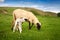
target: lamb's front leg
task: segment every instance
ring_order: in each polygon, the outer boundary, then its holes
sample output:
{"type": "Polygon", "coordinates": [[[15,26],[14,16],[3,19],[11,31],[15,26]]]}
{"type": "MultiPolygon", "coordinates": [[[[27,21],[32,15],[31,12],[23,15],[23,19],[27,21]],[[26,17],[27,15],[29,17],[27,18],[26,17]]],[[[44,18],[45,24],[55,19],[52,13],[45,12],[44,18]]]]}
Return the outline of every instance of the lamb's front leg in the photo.
{"type": "Polygon", "coordinates": [[[17,25],[17,22],[15,22],[15,24],[13,28],[13,31],[14,33],[17,25]]]}
{"type": "Polygon", "coordinates": [[[22,25],[20,23],[18,27],[19,29],[20,34],[22,31],[22,25]]]}

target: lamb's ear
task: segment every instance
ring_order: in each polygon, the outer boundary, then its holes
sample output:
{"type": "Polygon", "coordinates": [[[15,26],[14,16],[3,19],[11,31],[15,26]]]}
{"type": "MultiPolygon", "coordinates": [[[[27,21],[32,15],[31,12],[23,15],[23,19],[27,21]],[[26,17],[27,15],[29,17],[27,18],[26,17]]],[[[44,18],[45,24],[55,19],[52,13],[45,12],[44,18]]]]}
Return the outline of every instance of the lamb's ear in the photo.
{"type": "Polygon", "coordinates": [[[41,26],[38,22],[36,25],[37,25],[37,29],[40,30],[41,26]]]}

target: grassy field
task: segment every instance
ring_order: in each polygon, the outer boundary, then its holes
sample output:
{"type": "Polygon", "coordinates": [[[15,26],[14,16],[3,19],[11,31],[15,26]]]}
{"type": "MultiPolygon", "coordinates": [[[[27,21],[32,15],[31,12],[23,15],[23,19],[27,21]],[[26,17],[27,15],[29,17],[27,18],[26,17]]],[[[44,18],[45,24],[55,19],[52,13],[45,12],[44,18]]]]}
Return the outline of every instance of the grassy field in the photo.
{"type": "Polygon", "coordinates": [[[22,26],[23,30],[21,34],[17,31],[14,33],[12,32],[11,28],[12,14],[12,9],[8,9],[9,13],[8,11],[8,14],[1,14],[0,12],[0,40],[60,40],[60,17],[57,17],[45,16],[36,15],[36,16],[42,24],[41,30],[37,30],[35,26],[33,26],[31,30],[28,30],[28,23],[26,22],[22,25],[23,27],[22,26]]]}

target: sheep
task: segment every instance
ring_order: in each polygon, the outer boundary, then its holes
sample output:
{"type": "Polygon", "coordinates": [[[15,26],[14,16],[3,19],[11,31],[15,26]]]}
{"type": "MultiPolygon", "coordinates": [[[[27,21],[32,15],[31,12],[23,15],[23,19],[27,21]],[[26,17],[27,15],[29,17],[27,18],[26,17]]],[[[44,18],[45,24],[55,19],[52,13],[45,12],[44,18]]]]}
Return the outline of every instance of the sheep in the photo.
{"type": "Polygon", "coordinates": [[[14,33],[17,27],[17,31],[19,28],[20,34],[22,31],[22,22],[26,21],[23,19],[25,18],[18,18],[15,20],[15,24],[13,28],[13,31],[14,33]]]}
{"type": "Polygon", "coordinates": [[[15,9],[13,12],[13,18],[12,27],[13,29],[14,21],[18,18],[25,17],[26,18],[25,21],[27,21],[29,24],[29,28],[30,30],[33,25],[35,25],[39,31],[41,27],[41,24],[35,15],[31,12],[21,9],[15,9]]]}

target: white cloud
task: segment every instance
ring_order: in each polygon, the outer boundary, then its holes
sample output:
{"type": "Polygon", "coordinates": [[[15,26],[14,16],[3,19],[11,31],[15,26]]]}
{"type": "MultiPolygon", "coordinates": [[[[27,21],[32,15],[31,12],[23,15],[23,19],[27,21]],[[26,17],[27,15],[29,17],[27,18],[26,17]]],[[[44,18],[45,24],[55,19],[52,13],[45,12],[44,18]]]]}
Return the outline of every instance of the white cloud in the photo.
{"type": "Polygon", "coordinates": [[[0,0],[0,2],[4,2],[6,0],[0,0]]]}
{"type": "Polygon", "coordinates": [[[10,5],[8,4],[4,3],[6,4],[2,3],[4,4],[0,4],[0,7],[6,7],[10,5]]]}
{"type": "Polygon", "coordinates": [[[50,6],[52,7],[47,7],[43,8],[44,11],[48,11],[57,13],[60,12],[60,8],[56,7],[54,7],[50,6]]]}
{"type": "Polygon", "coordinates": [[[59,8],[54,6],[47,6],[43,5],[33,4],[29,2],[28,1],[26,5],[26,1],[23,5],[22,3],[20,4],[8,4],[6,3],[0,4],[0,7],[29,7],[39,9],[44,11],[48,11],[57,13],[60,12],[60,6],[59,8]]]}

